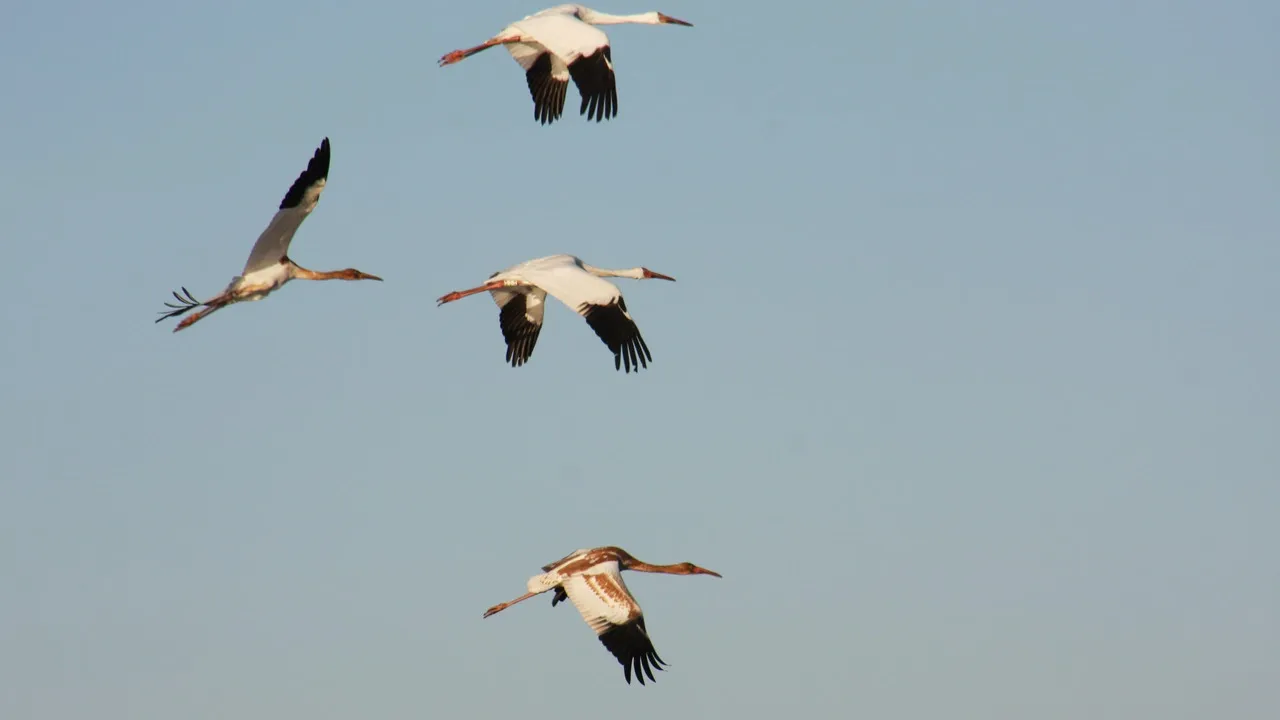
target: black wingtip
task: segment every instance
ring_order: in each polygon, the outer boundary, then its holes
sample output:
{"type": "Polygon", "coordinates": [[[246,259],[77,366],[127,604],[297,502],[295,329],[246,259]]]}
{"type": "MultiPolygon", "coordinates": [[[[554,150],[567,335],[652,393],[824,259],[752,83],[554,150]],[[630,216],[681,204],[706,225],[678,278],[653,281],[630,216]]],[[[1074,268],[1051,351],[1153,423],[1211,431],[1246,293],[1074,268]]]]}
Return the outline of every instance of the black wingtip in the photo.
{"type": "Polygon", "coordinates": [[[306,168],[297,178],[279,205],[279,209],[284,209],[296,207],[301,203],[307,191],[314,185],[322,180],[326,180],[330,167],[331,156],[330,139],[326,136],[311,158],[306,168]]]}
{"type": "Polygon", "coordinates": [[[330,140],[326,135],[308,163],[306,173],[311,174],[318,174],[318,178],[327,178],[331,156],[331,147],[330,140]]]}
{"type": "Polygon", "coordinates": [[[581,98],[579,113],[589,121],[599,122],[614,117],[617,113],[617,93],[616,80],[611,64],[611,48],[606,45],[590,55],[580,57],[568,66],[571,77],[578,87],[581,98]]]}
{"type": "Polygon", "coordinates": [[[630,685],[633,677],[643,686],[648,682],[656,682],[655,671],[664,671],[666,663],[658,655],[644,628],[643,617],[631,623],[615,627],[600,635],[599,639],[623,667],[625,681],[630,685]]]}
{"type": "Polygon", "coordinates": [[[625,302],[619,296],[616,301],[603,305],[596,305],[585,303],[579,306],[578,311],[614,355],[615,363],[615,370],[630,373],[647,367],[647,363],[652,360],[652,356],[635,323],[626,312],[625,302]]]}

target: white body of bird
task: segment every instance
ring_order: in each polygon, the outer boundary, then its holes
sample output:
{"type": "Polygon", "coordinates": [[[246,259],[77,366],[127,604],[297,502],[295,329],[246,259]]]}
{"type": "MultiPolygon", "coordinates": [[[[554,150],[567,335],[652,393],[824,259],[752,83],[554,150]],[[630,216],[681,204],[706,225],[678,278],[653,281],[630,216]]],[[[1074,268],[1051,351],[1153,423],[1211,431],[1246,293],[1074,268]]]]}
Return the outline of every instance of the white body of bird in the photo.
{"type": "Polygon", "coordinates": [[[591,25],[584,22],[571,13],[544,11],[513,23],[494,37],[511,40],[505,44],[509,52],[520,65],[528,70],[535,56],[543,52],[550,52],[563,67],[564,79],[569,80],[567,65],[584,56],[589,55],[607,46],[609,42],[606,33],[591,25]]]}
{"type": "Polygon", "coordinates": [[[447,294],[437,301],[442,304],[488,290],[500,309],[500,324],[507,347],[507,360],[514,368],[523,365],[530,358],[542,326],[546,295],[550,294],[581,315],[615,356],[615,368],[630,372],[647,366],[652,356],[627,308],[621,292],[604,277],[623,277],[635,279],[660,279],[675,281],[672,277],[640,267],[621,270],[598,269],[572,255],[560,254],[527,261],[493,274],[484,285],[447,294]]]}
{"type": "Polygon", "coordinates": [[[235,295],[238,302],[248,302],[261,300],[291,280],[293,276],[288,266],[282,263],[277,262],[266,267],[235,277],[223,293],[235,295]]]}
{"type": "MultiPolygon", "coordinates": [[[[560,300],[576,311],[581,304],[606,305],[622,297],[620,291],[614,284],[587,270],[586,264],[574,255],[559,254],[523,262],[498,272],[489,279],[496,281],[514,281],[513,287],[534,285],[560,300]]],[[[645,279],[641,267],[628,270],[611,271],[609,276],[645,279]]]]}
{"type": "Polygon", "coordinates": [[[534,118],[544,125],[561,118],[568,82],[572,78],[581,96],[580,114],[596,122],[616,116],[618,107],[616,82],[609,37],[595,26],[623,24],[670,24],[688,26],[692,24],[655,11],[630,15],[613,15],[575,4],[565,4],[537,12],[511,24],[482,44],[446,54],[438,61],[441,66],[455,63],[495,45],[505,45],[511,55],[526,73],[527,84],[534,103],[534,118]]]}

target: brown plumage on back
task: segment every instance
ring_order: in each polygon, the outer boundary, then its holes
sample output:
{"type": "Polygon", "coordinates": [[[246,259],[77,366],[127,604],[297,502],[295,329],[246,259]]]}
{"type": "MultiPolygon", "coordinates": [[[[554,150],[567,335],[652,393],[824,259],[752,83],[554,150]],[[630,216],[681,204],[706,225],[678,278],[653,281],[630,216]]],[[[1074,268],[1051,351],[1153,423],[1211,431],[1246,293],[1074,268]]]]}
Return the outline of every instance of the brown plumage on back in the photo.
{"type": "Polygon", "coordinates": [[[624,668],[624,676],[630,684],[633,673],[643,686],[645,679],[654,680],[653,670],[662,670],[664,663],[658,655],[648,635],[642,611],[620,575],[623,570],[680,575],[704,574],[720,577],[717,573],[686,562],[669,565],[652,565],[638,560],[620,548],[611,546],[579,550],[543,567],[543,574],[532,577],[527,584],[528,592],[514,600],[491,607],[483,614],[486,618],[515,604],[553,589],[552,607],[564,600],[571,601],[603,644],[624,668]]]}

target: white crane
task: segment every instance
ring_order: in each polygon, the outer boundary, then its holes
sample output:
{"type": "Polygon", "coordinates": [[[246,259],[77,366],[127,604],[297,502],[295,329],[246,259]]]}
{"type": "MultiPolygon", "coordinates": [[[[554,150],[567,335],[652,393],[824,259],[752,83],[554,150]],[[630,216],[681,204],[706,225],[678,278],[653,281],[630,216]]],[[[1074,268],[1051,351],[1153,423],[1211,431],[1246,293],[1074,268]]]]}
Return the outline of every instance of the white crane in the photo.
{"type": "Polygon", "coordinates": [[[614,354],[616,370],[625,367],[627,373],[645,367],[652,357],[617,287],[602,278],[618,277],[675,281],[672,277],[640,267],[623,270],[596,268],[571,255],[560,254],[527,261],[491,275],[488,282],[478,287],[449,293],[437,299],[439,306],[484,291],[490,292],[500,309],[500,324],[507,347],[506,358],[514,368],[521,366],[530,358],[542,326],[546,294],[550,294],[580,314],[614,354]]]}
{"type": "Polygon", "coordinates": [[[552,607],[566,599],[573,603],[604,646],[624,668],[625,680],[630,684],[633,672],[641,685],[645,685],[645,675],[654,682],[653,670],[664,670],[664,663],[658,655],[648,634],[641,609],[624,582],[621,572],[625,570],[680,575],[707,575],[719,578],[720,574],[687,562],[665,565],[654,565],[640,561],[618,546],[578,550],[555,562],[542,567],[543,573],[528,579],[526,594],[488,609],[484,614],[486,618],[513,605],[553,589],[552,607]]]}
{"type": "Polygon", "coordinates": [[[326,184],[330,163],[330,142],[326,136],[314,154],[307,167],[297,178],[281,202],[277,213],[256,241],[241,275],[234,278],[222,293],[205,301],[198,300],[183,286],[183,295],[172,293],[179,303],[164,303],[173,310],[163,312],[156,322],[182,315],[198,307],[205,308],[183,320],[175,327],[174,332],[181,330],[223,307],[238,302],[260,300],[292,279],[319,280],[381,280],[381,278],[351,268],[321,273],[298,266],[287,255],[291,240],[302,223],[315,208],[326,184]]]}
{"type": "Polygon", "coordinates": [[[446,54],[439,61],[440,66],[450,65],[496,45],[503,44],[525,71],[528,85],[534,104],[534,118],[544,125],[559,119],[563,111],[568,81],[572,78],[581,96],[580,113],[597,122],[616,116],[618,104],[616,84],[609,40],[606,34],[593,26],[624,24],[669,24],[692,27],[690,23],[654,11],[630,15],[613,15],[575,4],[565,4],[538,12],[510,25],[482,44],[446,54]]]}

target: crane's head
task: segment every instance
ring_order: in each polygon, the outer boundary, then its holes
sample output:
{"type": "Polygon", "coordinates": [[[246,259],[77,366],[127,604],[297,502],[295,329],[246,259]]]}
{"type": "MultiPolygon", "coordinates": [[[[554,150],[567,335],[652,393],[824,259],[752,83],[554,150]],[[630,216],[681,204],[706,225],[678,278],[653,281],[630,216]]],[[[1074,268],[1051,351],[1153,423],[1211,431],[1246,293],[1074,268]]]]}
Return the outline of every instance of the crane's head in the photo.
{"type": "Polygon", "coordinates": [[[710,575],[719,578],[723,577],[719,573],[703,568],[688,562],[678,564],[679,574],[693,575],[700,574],[710,575]]]}
{"type": "Polygon", "coordinates": [[[692,27],[691,23],[669,16],[659,12],[657,15],[659,24],[673,24],[683,26],[692,27]]]}
{"type": "Polygon", "coordinates": [[[642,267],[641,268],[643,279],[661,279],[675,282],[675,278],[659,273],[650,270],[642,267]]]}
{"type": "Polygon", "coordinates": [[[353,268],[350,268],[339,271],[343,280],[366,280],[383,281],[380,277],[357,270],[353,268]]]}

